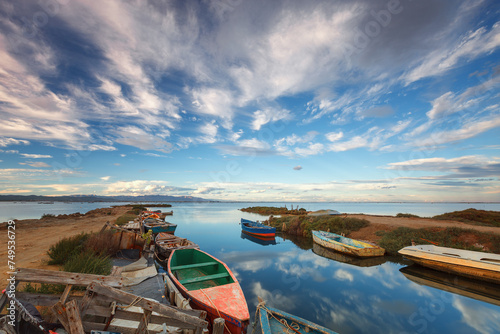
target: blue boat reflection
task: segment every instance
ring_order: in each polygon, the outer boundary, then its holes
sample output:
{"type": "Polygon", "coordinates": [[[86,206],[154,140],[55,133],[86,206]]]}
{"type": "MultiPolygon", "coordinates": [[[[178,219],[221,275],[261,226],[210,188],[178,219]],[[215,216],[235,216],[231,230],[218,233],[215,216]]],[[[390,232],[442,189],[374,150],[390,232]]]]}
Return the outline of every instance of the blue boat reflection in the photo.
{"type": "Polygon", "coordinates": [[[246,239],[258,244],[266,246],[269,245],[276,245],[277,243],[275,237],[258,237],[250,235],[242,231],[241,233],[241,237],[242,239],[246,239]]]}

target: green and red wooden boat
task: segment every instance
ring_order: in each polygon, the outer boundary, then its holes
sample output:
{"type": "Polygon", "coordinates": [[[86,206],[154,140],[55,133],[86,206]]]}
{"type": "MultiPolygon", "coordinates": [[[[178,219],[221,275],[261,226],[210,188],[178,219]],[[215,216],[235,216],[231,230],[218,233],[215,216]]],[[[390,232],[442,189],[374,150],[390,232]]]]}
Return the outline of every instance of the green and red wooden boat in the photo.
{"type": "Polygon", "coordinates": [[[259,237],[264,237],[271,238],[275,237],[276,232],[276,228],[264,225],[264,224],[241,218],[241,225],[242,229],[245,233],[259,237]]]}
{"type": "Polygon", "coordinates": [[[242,290],[236,278],[226,264],[207,253],[197,249],[178,249],[171,252],[167,265],[168,275],[184,297],[191,300],[192,307],[206,311],[210,324],[217,318],[222,317],[225,321],[225,328],[224,333],[233,334],[244,333],[249,322],[249,315],[248,306],[242,290]]]}

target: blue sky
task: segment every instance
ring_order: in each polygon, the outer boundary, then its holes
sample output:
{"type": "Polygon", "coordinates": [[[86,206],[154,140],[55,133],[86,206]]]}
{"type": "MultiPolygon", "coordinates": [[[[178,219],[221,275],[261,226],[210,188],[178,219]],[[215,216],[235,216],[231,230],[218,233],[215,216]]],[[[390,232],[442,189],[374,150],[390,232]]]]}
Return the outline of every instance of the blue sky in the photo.
{"type": "Polygon", "coordinates": [[[225,200],[278,201],[500,201],[500,87],[500,4],[495,1],[297,1],[212,0],[196,1],[45,0],[0,2],[0,194],[62,195],[67,194],[132,195],[154,194],[183,195],[225,200]]]}

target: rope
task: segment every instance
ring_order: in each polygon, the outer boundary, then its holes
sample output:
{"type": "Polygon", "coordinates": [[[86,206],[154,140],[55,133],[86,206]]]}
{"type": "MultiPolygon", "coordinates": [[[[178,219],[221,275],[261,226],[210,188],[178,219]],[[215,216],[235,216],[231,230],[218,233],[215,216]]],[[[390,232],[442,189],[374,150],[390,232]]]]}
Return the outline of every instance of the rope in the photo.
{"type": "Polygon", "coordinates": [[[120,308],[127,309],[131,307],[136,305],[136,304],[144,298],[137,296],[132,302],[132,303],[127,306],[120,306],[120,308]]]}
{"type": "Polygon", "coordinates": [[[439,245],[439,243],[435,242],[422,238],[419,239],[421,239],[435,245],[439,245]]]}
{"type": "MultiPolygon", "coordinates": [[[[286,333],[291,334],[295,333],[302,334],[298,331],[300,330],[300,326],[297,322],[293,322],[290,324],[287,323],[286,319],[278,319],[270,310],[265,307],[265,304],[266,303],[262,302],[257,305],[256,318],[257,320],[257,312],[258,314],[260,308],[264,310],[275,319],[283,326],[285,327],[286,331],[286,333]]],[[[252,332],[252,334],[255,329],[255,325],[254,328],[252,332]]]]}
{"type": "MultiPolygon", "coordinates": [[[[201,292],[205,295],[212,305],[217,312],[220,318],[222,318],[222,317],[218,309],[213,302],[209,296],[205,293],[203,289],[200,289],[201,292]]],[[[225,320],[224,322],[224,326],[226,330],[227,330],[229,334],[231,334],[231,332],[227,326],[225,320]]]]}

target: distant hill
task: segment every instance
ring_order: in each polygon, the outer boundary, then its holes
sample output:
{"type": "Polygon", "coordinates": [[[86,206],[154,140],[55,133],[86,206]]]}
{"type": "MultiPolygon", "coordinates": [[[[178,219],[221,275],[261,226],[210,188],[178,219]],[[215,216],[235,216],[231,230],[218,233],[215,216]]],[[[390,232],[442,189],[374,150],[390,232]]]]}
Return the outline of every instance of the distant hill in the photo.
{"type": "Polygon", "coordinates": [[[127,196],[108,196],[86,195],[55,196],[24,195],[0,195],[0,201],[50,201],[73,202],[206,202],[211,200],[189,196],[179,196],[157,195],[127,196]]]}

